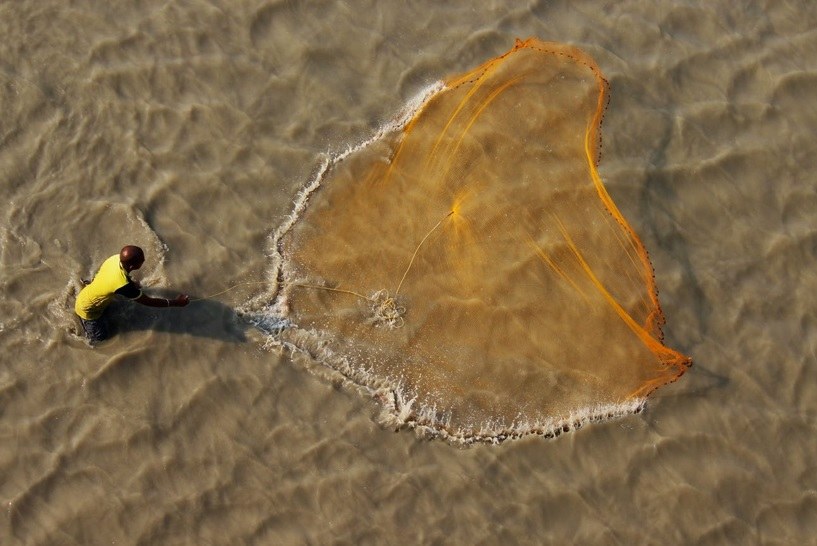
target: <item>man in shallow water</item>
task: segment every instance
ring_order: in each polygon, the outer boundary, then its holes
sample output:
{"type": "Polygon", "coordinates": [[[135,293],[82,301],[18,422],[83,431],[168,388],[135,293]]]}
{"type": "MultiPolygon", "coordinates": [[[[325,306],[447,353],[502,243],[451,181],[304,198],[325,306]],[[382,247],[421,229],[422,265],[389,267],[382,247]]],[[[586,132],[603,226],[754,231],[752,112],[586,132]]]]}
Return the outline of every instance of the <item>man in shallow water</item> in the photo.
{"type": "Polygon", "coordinates": [[[139,284],[130,278],[129,273],[140,268],[145,260],[143,250],[138,246],[126,245],[119,253],[105,260],[93,280],[82,289],[76,299],[75,312],[79,317],[86,335],[91,342],[99,342],[110,336],[104,317],[104,312],[116,295],[120,295],[144,305],[152,307],[185,307],[189,302],[189,296],[180,293],[175,299],[155,298],[143,294],[139,284]]]}

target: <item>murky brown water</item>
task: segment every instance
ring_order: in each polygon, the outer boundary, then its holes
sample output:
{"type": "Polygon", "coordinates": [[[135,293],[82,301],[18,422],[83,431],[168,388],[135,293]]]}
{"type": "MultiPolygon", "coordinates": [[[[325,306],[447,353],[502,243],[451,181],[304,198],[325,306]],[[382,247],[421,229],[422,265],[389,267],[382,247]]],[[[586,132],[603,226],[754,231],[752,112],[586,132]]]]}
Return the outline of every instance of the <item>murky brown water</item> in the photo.
{"type": "Polygon", "coordinates": [[[500,544],[808,544],[817,536],[817,331],[817,245],[814,136],[817,128],[817,7],[808,2],[629,2],[447,3],[203,1],[106,3],[25,0],[0,4],[0,441],[0,541],[4,544],[500,544]],[[423,87],[507,50],[518,35],[572,43],[592,55],[612,84],[600,172],[618,206],[641,236],[655,266],[669,345],[695,358],[695,366],[679,382],[655,393],[642,414],[587,427],[551,441],[537,438],[463,449],[378,425],[379,405],[318,366],[268,345],[266,335],[238,318],[235,309],[258,308],[265,299],[270,234],[290,212],[293,200],[327,151],[341,150],[371,135],[423,87]],[[79,337],[71,309],[78,282],[127,242],[145,247],[148,261],[137,277],[161,295],[163,286],[202,297],[236,288],[178,311],[117,306],[117,337],[92,351],[79,337]]]}

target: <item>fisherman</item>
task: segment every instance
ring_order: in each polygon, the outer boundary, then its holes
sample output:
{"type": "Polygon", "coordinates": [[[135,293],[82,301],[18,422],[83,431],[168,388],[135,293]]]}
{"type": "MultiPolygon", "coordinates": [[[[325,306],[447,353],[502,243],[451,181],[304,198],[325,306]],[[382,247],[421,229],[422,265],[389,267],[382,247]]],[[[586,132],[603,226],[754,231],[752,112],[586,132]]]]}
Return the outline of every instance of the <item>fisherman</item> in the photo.
{"type": "Polygon", "coordinates": [[[104,316],[104,311],[117,294],[150,307],[185,307],[189,302],[189,295],[179,294],[175,299],[155,298],[142,293],[139,283],[129,277],[130,272],[139,269],[145,261],[143,250],[139,246],[127,245],[121,249],[120,253],[105,260],[93,280],[82,289],[76,299],[75,312],[79,317],[87,338],[93,343],[106,339],[109,335],[104,316]]]}

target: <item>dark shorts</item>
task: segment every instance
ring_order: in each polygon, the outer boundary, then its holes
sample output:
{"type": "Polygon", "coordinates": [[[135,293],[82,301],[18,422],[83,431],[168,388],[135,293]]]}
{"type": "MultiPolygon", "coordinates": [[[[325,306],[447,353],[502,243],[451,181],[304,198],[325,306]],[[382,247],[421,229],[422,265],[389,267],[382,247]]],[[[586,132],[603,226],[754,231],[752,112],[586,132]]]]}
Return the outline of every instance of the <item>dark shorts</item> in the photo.
{"type": "Polygon", "coordinates": [[[87,339],[93,343],[103,341],[109,337],[109,333],[107,325],[103,316],[98,319],[92,320],[87,320],[80,318],[81,323],[87,339]]]}

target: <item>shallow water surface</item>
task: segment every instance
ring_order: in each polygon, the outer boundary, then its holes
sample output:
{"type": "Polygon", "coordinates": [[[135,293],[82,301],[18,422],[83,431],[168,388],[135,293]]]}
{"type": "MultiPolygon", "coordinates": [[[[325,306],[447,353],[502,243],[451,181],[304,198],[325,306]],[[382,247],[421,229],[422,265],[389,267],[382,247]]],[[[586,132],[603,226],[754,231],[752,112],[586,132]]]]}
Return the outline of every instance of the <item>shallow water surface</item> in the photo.
{"type": "Polygon", "coordinates": [[[4,544],[380,544],[401,543],[614,544],[807,544],[817,536],[817,409],[817,248],[814,135],[817,128],[817,10],[810,2],[484,2],[275,2],[269,1],[75,2],[21,0],[0,5],[0,355],[0,541],[4,544]],[[539,437],[464,449],[379,425],[380,405],[324,368],[270,344],[266,333],[244,321],[239,311],[261,309],[269,297],[269,237],[292,211],[293,201],[325,157],[370,137],[424,87],[506,51],[517,37],[529,36],[576,45],[593,57],[611,83],[600,172],[613,198],[649,250],[664,311],[667,344],[696,360],[682,380],[655,393],[641,414],[586,427],[550,441],[539,437]],[[185,309],[136,308],[123,302],[113,309],[119,326],[116,337],[92,350],[79,338],[71,308],[79,282],[127,242],[145,247],[148,261],[136,277],[158,295],[185,291],[200,299],[185,309]]]}

